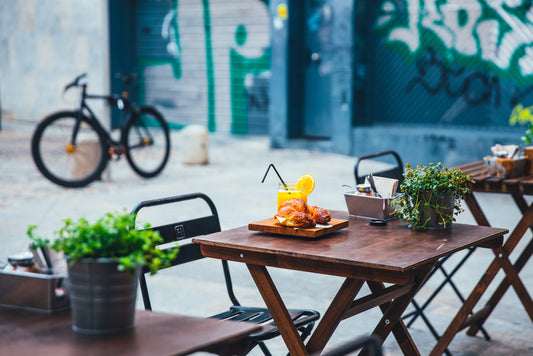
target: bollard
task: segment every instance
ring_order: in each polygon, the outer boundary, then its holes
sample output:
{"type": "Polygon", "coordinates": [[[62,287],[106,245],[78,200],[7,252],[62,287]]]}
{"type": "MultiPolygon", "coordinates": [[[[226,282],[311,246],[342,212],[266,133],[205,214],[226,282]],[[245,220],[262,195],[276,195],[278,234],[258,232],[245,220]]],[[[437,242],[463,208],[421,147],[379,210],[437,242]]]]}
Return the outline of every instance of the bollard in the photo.
{"type": "Polygon", "coordinates": [[[208,132],[206,128],[200,125],[188,125],[182,130],[183,138],[183,150],[184,154],[183,159],[183,163],[188,164],[208,164],[208,132]]]}

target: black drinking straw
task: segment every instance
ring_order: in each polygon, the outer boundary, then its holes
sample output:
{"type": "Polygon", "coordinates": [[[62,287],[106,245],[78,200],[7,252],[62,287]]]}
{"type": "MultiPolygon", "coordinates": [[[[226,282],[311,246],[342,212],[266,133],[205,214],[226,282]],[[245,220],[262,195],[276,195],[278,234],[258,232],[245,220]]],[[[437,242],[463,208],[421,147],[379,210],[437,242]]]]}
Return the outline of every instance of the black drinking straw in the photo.
{"type": "Polygon", "coordinates": [[[271,163],[268,167],[266,172],[261,182],[262,183],[263,183],[271,167],[273,168],[280,180],[282,184],[283,184],[285,188],[287,185],[283,180],[279,173],[273,164],[271,163]]]}

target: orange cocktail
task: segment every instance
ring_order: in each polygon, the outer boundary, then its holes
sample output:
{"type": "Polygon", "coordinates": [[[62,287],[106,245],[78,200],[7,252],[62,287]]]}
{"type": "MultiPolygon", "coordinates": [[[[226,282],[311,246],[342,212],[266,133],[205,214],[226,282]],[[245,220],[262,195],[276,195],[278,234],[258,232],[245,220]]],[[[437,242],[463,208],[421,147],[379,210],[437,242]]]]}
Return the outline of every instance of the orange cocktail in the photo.
{"type": "Polygon", "coordinates": [[[294,198],[299,198],[303,200],[307,203],[307,194],[304,187],[299,187],[295,184],[290,184],[284,185],[280,182],[279,189],[277,195],[277,203],[278,211],[280,205],[284,202],[294,198]]]}

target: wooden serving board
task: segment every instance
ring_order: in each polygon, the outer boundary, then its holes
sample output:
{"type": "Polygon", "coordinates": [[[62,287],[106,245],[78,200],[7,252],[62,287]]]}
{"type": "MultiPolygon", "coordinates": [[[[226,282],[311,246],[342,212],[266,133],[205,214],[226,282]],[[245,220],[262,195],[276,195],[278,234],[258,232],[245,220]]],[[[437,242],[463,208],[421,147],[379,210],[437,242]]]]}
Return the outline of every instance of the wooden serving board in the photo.
{"type": "Polygon", "coordinates": [[[249,230],[278,234],[296,236],[310,238],[316,238],[347,227],[349,223],[347,220],[336,219],[332,218],[328,226],[320,225],[313,228],[296,228],[283,226],[275,222],[276,221],[272,218],[248,224],[249,230]]]}

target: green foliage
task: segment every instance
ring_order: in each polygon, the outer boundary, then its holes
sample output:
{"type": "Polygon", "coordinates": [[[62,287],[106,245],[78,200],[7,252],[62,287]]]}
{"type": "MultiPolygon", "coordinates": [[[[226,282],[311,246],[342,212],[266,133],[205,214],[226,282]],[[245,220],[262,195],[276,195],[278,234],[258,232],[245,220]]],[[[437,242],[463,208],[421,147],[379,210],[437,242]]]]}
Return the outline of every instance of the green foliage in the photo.
{"type": "Polygon", "coordinates": [[[527,145],[531,145],[529,144],[533,143],[533,124],[530,122],[528,122],[526,132],[525,130],[524,136],[521,137],[522,141],[527,145]]]}
{"type": "Polygon", "coordinates": [[[159,233],[149,229],[151,224],[145,224],[142,229],[135,229],[135,216],[124,212],[107,213],[92,224],[83,217],[76,221],[67,218],[63,220],[64,224],[59,230],[54,232],[54,240],[44,239],[33,234],[36,226],[29,226],[27,233],[30,239],[34,241],[37,247],[45,246],[64,253],[70,259],[71,263],[84,258],[110,258],[119,263],[118,270],[126,270],[133,273],[138,265],[147,266],[152,274],[162,267],[169,266],[171,261],[176,257],[179,250],[178,246],[166,249],[159,249],[155,247],[164,241],[159,233]]]}
{"type": "Polygon", "coordinates": [[[440,163],[436,164],[431,163],[427,166],[419,165],[414,169],[409,163],[405,163],[404,179],[400,186],[402,195],[392,202],[396,204],[395,213],[401,220],[409,222],[409,227],[418,230],[426,230],[429,218],[422,222],[422,216],[421,207],[427,207],[432,208],[439,216],[439,225],[448,226],[453,221],[455,221],[455,216],[464,210],[461,207],[461,200],[470,192],[469,185],[471,181],[471,175],[464,173],[458,169],[452,170],[445,167],[440,163]],[[450,213],[449,209],[436,199],[437,195],[446,193],[453,194],[453,208],[450,213]]]}

